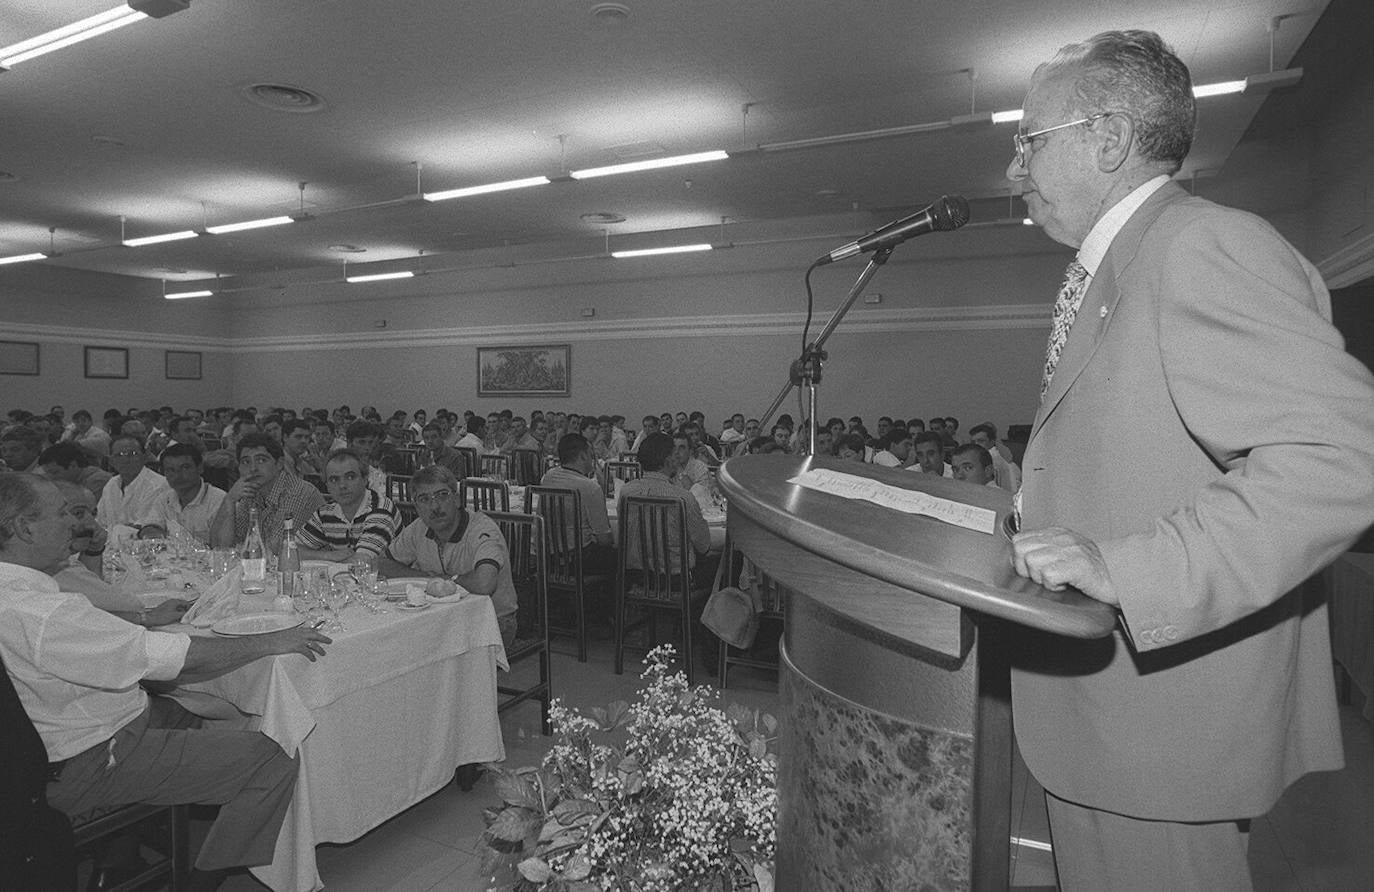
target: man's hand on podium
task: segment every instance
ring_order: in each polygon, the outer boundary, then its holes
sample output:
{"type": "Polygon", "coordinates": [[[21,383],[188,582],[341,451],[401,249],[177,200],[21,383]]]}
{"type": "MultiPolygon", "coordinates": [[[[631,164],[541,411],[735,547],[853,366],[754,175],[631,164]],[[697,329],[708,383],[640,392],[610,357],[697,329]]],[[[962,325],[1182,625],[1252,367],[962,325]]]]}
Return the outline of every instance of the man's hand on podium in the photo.
{"type": "Polygon", "coordinates": [[[1120,606],[1109,572],[1096,544],[1088,538],[1062,527],[1047,528],[1019,533],[1012,538],[1012,563],[1017,573],[1055,591],[1072,586],[1093,599],[1115,606],[1120,606]]]}

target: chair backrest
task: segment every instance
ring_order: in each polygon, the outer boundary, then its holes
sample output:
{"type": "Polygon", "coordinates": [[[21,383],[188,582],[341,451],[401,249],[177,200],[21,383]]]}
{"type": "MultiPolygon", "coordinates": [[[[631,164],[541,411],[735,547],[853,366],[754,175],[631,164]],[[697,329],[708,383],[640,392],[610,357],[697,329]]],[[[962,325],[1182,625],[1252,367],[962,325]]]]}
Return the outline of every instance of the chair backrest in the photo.
{"type": "Polygon", "coordinates": [[[624,499],[619,507],[620,549],[620,568],[622,573],[637,570],[642,571],[643,593],[637,596],[655,600],[672,600],[690,588],[689,550],[684,503],[677,499],[630,496],[624,499]]]}
{"type": "Polygon", "coordinates": [[[462,457],[463,472],[462,477],[469,477],[478,476],[479,462],[479,456],[477,451],[474,447],[466,446],[454,447],[462,457]]]}
{"type": "Polygon", "coordinates": [[[419,463],[420,449],[413,447],[398,447],[393,454],[392,467],[394,473],[404,475],[413,475],[419,463]]]}
{"type": "Polygon", "coordinates": [[[512,450],[511,461],[513,482],[517,485],[526,486],[538,483],[541,475],[540,453],[538,449],[520,447],[512,450]]]}
{"type": "Polygon", "coordinates": [[[510,460],[508,456],[499,454],[484,454],[479,457],[479,466],[480,476],[491,477],[501,480],[508,480],[510,476],[510,460]]]}
{"type": "Polygon", "coordinates": [[[637,461],[607,461],[605,468],[605,492],[607,498],[613,498],[615,494],[615,482],[641,479],[643,471],[640,465],[637,461]]]}
{"type": "Polygon", "coordinates": [[[520,612],[534,608],[537,621],[536,629],[541,633],[548,627],[547,606],[547,556],[543,520],[536,515],[504,511],[485,512],[499,527],[506,541],[512,581],[517,590],[520,612]]]}
{"type": "Polygon", "coordinates": [[[532,485],[527,491],[527,498],[535,507],[535,513],[543,520],[547,546],[547,572],[549,584],[557,586],[576,586],[582,576],[583,523],[580,492],[570,489],[532,485]]]}
{"type": "Polygon", "coordinates": [[[624,462],[638,462],[638,457],[636,452],[620,452],[617,457],[618,460],[624,462]]]}
{"type": "Polygon", "coordinates": [[[386,496],[396,502],[413,502],[412,487],[412,479],[411,475],[386,474],[386,496]]]}
{"type": "Polygon", "coordinates": [[[488,480],[480,478],[467,478],[459,482],[459,491],[460,501],[470,509],[489,513],[493,511],[510,512],[510,484],[504,480],[488,480]]]}

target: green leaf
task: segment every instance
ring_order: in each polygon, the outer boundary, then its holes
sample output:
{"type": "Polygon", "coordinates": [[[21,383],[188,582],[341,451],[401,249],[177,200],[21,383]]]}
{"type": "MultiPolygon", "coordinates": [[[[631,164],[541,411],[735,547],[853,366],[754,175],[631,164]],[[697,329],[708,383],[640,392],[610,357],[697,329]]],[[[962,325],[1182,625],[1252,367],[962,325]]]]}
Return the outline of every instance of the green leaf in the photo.
{"type": "Polygon", "coordinates": [[[767,745],[764,739],[757,737],[750,741],[749,748],[751,755],[757,758],[764,758],[767,754],[767,745]]]}
{"type": "Polygon", "coordinates": [[[555,818],[550,818],[543,823],[539,836],[539,842],[544,843],[552,839],[564,830],[564,826],[560,821],[555,818]]]}
{"type": "Polygon", "coordinates": [[[772,871],[766,866],[762,864],[754,864],[753,869],[754,880],[758,884],[759,892],[774,892],[774,877],[772,871]]]}
{"type": "Polygon", "coordinates": [[[517,868],[523,877],[530,882],[537,883],[544,883],[553,878],[554,872],[546,862],[536,857],[532,857],[518,863],[517,868]]]}
{"type": "Polygon", "coordinates": [[[776,718],[770,714],[764,713],[762,716],[762,722],[768,735],[774,735],[778,727],[778,722],[776,718]]]}
{"type": "Polygon", "coordinates": [[[568,880],[583,880],[591,874],[592,864],[585,854],[578,852],[569,859],[562,872],[563,877],[568,880]]]}
{"type": "Polygon", "coordinates": [[[619,727],[627,720],[629,712],[629,705],[627,701],[621,700],[617,700],[609,704],[608,710],[609,730],[619,727]]]}
{"type": "Polygon", "coordinates": [[[529,810],[514,806],[510,806],[502,811],[488,829],[495,838],[510,842],[517,842],[525,838],[530,829],[531,821],[538,822],[538,815],[529,810]]]}
{"type": "Polygon", "coordinates": [[[511,772],[497,771],[495,779],[495,787],[497,794],[501,796],[504,801],[512,805],[535,809],[541,809],[541,804],[537,792],[530,779],[511,772]]]}
{"type": "Polygon", "coordinates": [[[564,825],[573,823],[580,817],[598,814],[601,810],[600,804],[586,799],[569,799],[561,802],[551,811],[564,825]]]}
{"type": "Polygon", "coordinates": [[[606,709],[601,707],[593,707],[590,711],[590,715],[597,723],[601,730],[608,730],[608,713],[606,709]]]}

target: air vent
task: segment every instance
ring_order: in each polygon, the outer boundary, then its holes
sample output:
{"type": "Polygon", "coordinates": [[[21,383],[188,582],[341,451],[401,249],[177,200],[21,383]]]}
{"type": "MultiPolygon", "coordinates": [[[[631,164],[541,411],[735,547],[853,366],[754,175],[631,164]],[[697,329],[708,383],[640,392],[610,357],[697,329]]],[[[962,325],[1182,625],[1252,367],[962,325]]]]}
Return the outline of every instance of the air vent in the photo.
{"type": "Polygon", "coordinates": [[[625,222],[627,218],[623,215],[610,212],[594,212],[580,215],[580,220],[585,223],[597,225],[616,224],[625,222]]]}
{"type": "Polygon", "coordinates": [[[262,107],[277,111],[302,114],[322,111],[326,103],[320,96],[306,89],[285,84],[259,83],[240,88],[240,94],[249,101],[262,107]]]}

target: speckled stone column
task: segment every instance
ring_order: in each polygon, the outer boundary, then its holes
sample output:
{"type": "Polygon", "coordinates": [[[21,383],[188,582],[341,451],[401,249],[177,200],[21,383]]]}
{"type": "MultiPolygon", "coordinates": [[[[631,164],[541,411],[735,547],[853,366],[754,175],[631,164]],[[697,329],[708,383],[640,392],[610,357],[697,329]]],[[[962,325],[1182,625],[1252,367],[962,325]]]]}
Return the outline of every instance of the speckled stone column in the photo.
{"type": "Polygon", "coordinates": [[[902,651],[862,630],[835,627],[809,600],[801,596],[791,603],[781,663],[778,889],[805,892],[895,892],[969,889],[970,873],[975,654],[954,666],[902,651]]]}

